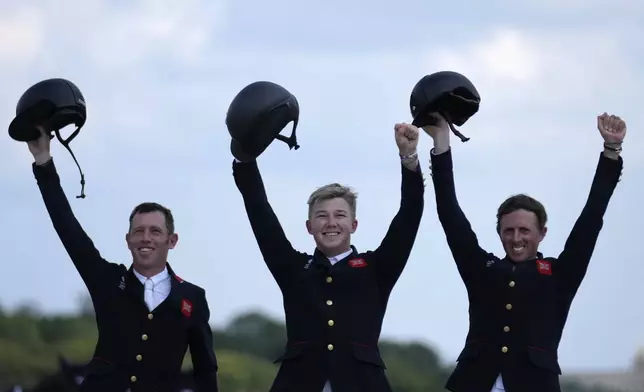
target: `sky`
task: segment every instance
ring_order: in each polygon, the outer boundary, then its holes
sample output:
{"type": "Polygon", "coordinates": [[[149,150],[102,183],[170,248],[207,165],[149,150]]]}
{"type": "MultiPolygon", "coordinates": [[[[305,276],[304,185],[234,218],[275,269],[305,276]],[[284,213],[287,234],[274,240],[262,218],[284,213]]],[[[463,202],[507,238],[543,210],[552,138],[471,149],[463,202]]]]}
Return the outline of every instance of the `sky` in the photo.
{"type": "MultiPolygon", "coordinates": [[[[595,117],[606,111],[627,120],[623,175],[611,201],[589,271],[574,302],[559,351],[563,371],[627,369],[638,347],[644,347],[644,268],[640,246],[644,233],[639,206],[644,196],[644,143],[641,92],[644,74],[644,3],[618,0],[531,1],[444,2],[435,7],[422,0],[367,3],[363,0],[331,0],[319,3],[247,0],[147,0],[115,1],[98,0],[0,0],[0,119],[9,127],[19,96],[36,81],[57,76],[71,80],[81,89],[88,105],[88,121],[71,145],[85,173],[87,199],[75,199],[80,189],[78,171],[69,153],[56,141],[51,151],[76,216],[106,259],[128,265],[132,262],[124,240],[130,210],[142,201],[157,201],[173,209],[180,240],[169,261],[180,276],[206,289],[214,326],[222,326],[241,311],[258,310],[284,320],[280,291],[263,263],[232,176],[230,138],[223,119],[230,101],[244,86],[258,80],[274,81],[294,93],[301,107],[297,152],[280,142],[273,143],[258,160],[270,200],[291,242],[301,251],[313,252],[314,242],[305,229],[308,196],[316,187],[336,181],[357,189],[359,227],[352,241],[361,252],[378,246],[400,203],[400,171],[393,131],[394,123],[411,121],[408,103],[412,87],[424,75],[441,70],[461,71],[472,80],[482,95],[481,110],[460,129],[471,141],[452,140],[458,198],[485,250],[504,255],[494,228],[496,207],[509,195],[525,192],[544,202],[550,217],[548,234],[540,249],[544,254],[557,257],[586,200],[602,146],[595,117]]],[[[52,228],[32,173],[28,148],[6,136],[0,144],[0,191],[4,204],[0,240],[5,277],[0,286],[0,305],[11,308],[32,302],[46,312],[71,312],[77,308],[78,298],[86,289],[52,228]]],[[[448,363],[453,363],[462,348],[468,327],[468,301],[436,215],[433,187],[427,178],[425,213],[409,263],[392,294],[383,328],[383,338],[417,339],[433,346],[448,363]]],[[[428,175],[431,140],[423,134],[418,148],[424,171],[428,175]]]]}

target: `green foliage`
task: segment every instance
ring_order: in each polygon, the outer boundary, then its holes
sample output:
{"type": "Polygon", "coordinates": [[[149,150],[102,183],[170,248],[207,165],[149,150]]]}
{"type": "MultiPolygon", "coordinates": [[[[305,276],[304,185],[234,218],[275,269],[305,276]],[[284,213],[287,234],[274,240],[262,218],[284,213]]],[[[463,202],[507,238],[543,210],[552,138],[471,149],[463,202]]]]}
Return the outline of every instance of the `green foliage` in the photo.
{"type": "MultiPolygon", "coordinates": [[[[0,390],[13,384],[32,385],[35,381],[58,371],[58,359],[60,354],[75,363],[86,363],[93,354],[97,333],[91,302],[82,299],[79,315],[68,315],[42,316],[36,308],[25,306],[13,312],[9,312],[0,308],[0,390]]],[[[220,369],[219,378],[221,390],[233,392],[264,392],[269,389],[278,368],[273,362],[283,352],[286,334],[283,324],[259,312],[247,312],[237,316],[223,329],[213,331],[220,369]]],[[[390,382],[395,392],[432,392],[445,391],[444,384],[452,368],[443,366],[439,357],[428,345],[420,342],[405,342],[381,341],[380,348],[390,382]]],[[[613,392],[585,389],[578,385],[569,384],[564,387],[564,392],[613,392]]],[[[190,356],[187,352],[184,368],[191,369],[190,356]]]]}

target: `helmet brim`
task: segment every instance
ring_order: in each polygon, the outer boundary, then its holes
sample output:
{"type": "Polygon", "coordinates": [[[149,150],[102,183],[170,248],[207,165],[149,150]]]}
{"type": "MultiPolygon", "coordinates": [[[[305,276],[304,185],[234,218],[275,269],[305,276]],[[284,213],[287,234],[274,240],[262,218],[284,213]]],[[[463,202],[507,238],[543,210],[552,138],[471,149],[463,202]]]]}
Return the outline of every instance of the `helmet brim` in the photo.
{"type": "Polygon", "coordinates": [[[14,140],[21,142],[29,142],[37,140],[41,136],[40,132],[36,126],[30,123],[24,115],[17,115],[11,122],[8,130],[10,137],[14,140]]]}

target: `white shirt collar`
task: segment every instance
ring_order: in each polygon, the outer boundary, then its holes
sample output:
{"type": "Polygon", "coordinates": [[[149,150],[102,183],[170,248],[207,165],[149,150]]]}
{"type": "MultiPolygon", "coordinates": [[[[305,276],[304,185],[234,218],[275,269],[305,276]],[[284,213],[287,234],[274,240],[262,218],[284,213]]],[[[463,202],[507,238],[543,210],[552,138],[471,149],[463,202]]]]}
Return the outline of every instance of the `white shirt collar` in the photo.
{"type": "MultiPolygon", "coordinates": [[[[155,285],[169,278],[169,273],[166,265],[163,271],[149,278],[153,283],[155,285]]],[[[138,272],[133,268],[133,271],[136,276],[141,282],[143,284],[148,278],[144,276],[138,272]]]]}
{"type": "Polygon", "coordinates": [[[353,249],[350,248],[350,249],[336,256],[328,258],[331,263],[332,264],[336,263],[341,260],[343,259],[353,252],[353,249]]]}

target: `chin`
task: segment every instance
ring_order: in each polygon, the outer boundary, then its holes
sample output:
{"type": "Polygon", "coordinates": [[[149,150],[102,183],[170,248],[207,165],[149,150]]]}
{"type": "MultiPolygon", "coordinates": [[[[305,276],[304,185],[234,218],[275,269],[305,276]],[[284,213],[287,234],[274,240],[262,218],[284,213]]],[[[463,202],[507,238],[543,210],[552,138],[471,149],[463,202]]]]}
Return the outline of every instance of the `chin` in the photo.
{"type": "Polygon", "coordinates": [[[157,261],[151,259],[147,260],[143,260],[140,259],[136,260],[135,259],[134,263],[142,267],[148,268],[159,264],[157,261]]]}
{"type": "Polygon", "coordinates": [[[523,262],[529,259],[530,257],[527,255],[511,255],[509,254],[508,256],[512,261],[517,262],[523,262]]]}

